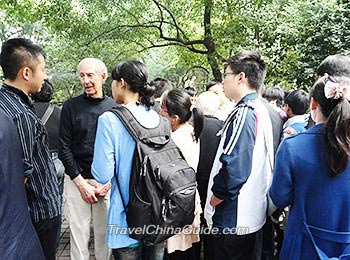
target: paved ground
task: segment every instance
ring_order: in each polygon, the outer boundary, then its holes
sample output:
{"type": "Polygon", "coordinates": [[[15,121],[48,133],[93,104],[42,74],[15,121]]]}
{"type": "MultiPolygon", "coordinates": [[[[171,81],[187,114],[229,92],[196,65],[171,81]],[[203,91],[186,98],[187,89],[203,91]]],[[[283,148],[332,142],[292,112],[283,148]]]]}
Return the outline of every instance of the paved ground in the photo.
{"type": "Polygon", "coordinates": [[[60,260],[66,260],[70,259],[70,253],[69,234],[69,228],[66,219],[63,219],[62,223],[62,227],[60,241],[57,254],[56,253],[56,258],[60,260]]]}
{"type": "MultiPolygon", "coordinates": [[[[59,245],[56,255],[56,259],[59,260],[70,260],[70,231],[68,226],[68,222],[65,216],[66,209],[65,206],[65,196],[63,196],[63,207],[62,213],[63,211],[62,224],[61,233],[59,245]]],[[[90,260],[95,260],[94,249],[94,245],[93,232],[92,227],[90,233],[91,235],[89,245],[90,256],[90,260]]]]}
{"type": "MultiPolygon", "coordinates": [[[[70,260],[70,233],[67,220],[65,217],[65,210],[66,212],[65,203],[65,197],[63,197],[63,213],[62,224],[60,241],[58,249],[56,256],[56,260],[70,260]]],[[[96,259],[94,253],[94,247],[93,230],[91,226],[91,230],[90,233],[91,235],[89,245],[90,256],[90,260],[94,260],[96,259]]],[[[202,247],[201,254],[201,259],[204,259],[203,254],[203,249],[202,247]]],[[[112,259],[114,259],[113,256],[112,259]]]]}
{"type": "MultiPolygon", "coordinates": [[[[70,237],[69,239],[70,234],[68,225],[67,221],[64,217],[62,223],[62,225],[61,236],[58,251],[56,255],[56,259],[59,260],[69,260],[70,258],[70,237]]],[[[90,237],[89,247],[90,253],[90,260],[94,260],[95,259],[94,254],[94,246],[93,237],[90,237]]],[[[93,234],[93,232],[90,233],[93,234]]]]}
{"type": "MultiPolygon", "coordinates": [[[[59,260],[70,260],[70,237],[69,239],[70,234],[67,220],[63,217],[62,223],[61,236],[58,250],[56,255],[56,259],[59,260]]],[[[94,255],[94,248],[93,235],[91,235],[89,245],[90,256],[90,260],[94,260],[96,259],[94,255]]],[[[203,252],[203,248],[201,251],[201,259],[204,259],[203,252]]],[[[92,228],[90,234],[93,234],[92,228]]],[[[112,260],[114,259],[112,255],[112,260]]]]}

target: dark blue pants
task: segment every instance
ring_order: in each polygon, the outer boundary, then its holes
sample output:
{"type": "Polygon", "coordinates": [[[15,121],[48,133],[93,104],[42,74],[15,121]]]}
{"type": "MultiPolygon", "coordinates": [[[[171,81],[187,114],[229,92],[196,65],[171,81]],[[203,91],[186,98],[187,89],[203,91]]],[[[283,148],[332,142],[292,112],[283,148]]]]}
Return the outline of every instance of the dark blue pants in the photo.
{"type": "Polygon", "coordinates": [[[211,249],[211,255],[209,259],[222,260],[251,260],[253,256],[256,236],[256,231],[255,233],[244,235],[222,235],[224,234],[216,235],[209,235],[208,239],[208,243],[211,249]]]}

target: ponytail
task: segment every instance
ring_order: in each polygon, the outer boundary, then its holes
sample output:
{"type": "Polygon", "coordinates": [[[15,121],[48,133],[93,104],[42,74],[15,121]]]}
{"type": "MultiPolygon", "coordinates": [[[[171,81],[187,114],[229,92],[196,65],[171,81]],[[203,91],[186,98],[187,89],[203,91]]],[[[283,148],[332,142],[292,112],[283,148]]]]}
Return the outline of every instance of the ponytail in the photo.
{"type": "Polygon", "coordinates": [[[129,61],[122,62],[116,65],[116,66],[112,71],[112,79],[119,81],[123,78],[129,87],[130,91],[140,94],[139,100],[142,105],[149,107],[154,105],[153,95],[155,91],[155,87],[149,85],[148,80],[148,72],[146,66],[142,63],[138,61],[133,60],[129,61]]]}
{"type": "Polygon", "coordinates": [[[325,138],[326,146],[328,151],[327,156],[331,176],[336,176],[343,172],[347,166],[349,157],[350,137],[350,105],[347,99],[342,99],[335,107],[329,116],[325,128],[325,138]]]}
{"type": "Polygon", "coordinates": [[[150,86],[149,83],[147,83],[141,88],[140,89],[140,103],[148,107],[153,106],[154,104],[154,100],[153,95],[155,91],[155,87],[154,86],[150,86]]]}
{"type": "Polygon", "coordinates": [[[347,167],[350,154],[349,152],[350,142],[350,105],[348,100],[350,95],[349,78],[341,77],[325,76],[317,80],[312,89],[311,96],[319,103],[323,116],[327,118],[324,135],[325,142],[327,150],[327,161],[330,172],[330,176],[334,177],[342,173],[345,169],[347,167]]]}
{"type": "Polygon", "coordinates": [[[171,116],[177,115],[180,119],[180,123],[184,123],[189,121],[193,114],[193,123],[194,131],[193,136],[195,141],[198,141],[203,129],[203,124],[204,124],[202,112],[196,108],[194,108],[191,113],[191,108],[192,104],[190,98],[188,94],[182,90],[177,89],[173,89],[163,96],[163,101],[167,107],[168,113],[171,116]]]}

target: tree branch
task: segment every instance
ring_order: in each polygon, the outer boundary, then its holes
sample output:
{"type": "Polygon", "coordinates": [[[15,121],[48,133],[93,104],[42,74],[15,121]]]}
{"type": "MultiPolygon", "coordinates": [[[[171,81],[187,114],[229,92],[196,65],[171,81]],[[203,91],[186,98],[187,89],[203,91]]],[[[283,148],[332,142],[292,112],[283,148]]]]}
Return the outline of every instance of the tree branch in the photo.
{"type": "Polygon", "coordinates": [[[123,29],[156,29],[159,33],[159,38],[167,42],[172,42],[170,43],[152,44],[148,47],[152,48],[168,46],[173,45],[182,46],[193,52],[200,54],[208,54],[208,45],[205,39],[189,40],[185,33],[179,26],[176,21],[175,17],[169,9],[155,0],[152,0],[159,10],[160,16],[160,20],[153,20],[146,23],[141,23],[129,10],[122,9],[135,19],[136,24],[119,25],[112,28],[97,35],[85,44],[88,46],[93,42],[100,38],[104,35],[109,35],[118,30],[123,29]],[[176,33],[176,37],[167,36],[164,32],[164,25],[169,25],[175,29],[176,33]],[[165,11],[170,17],[171,21],[166,21],[164,15],[165,11]],[[204,49],[198,48],[200,44],[205,47],[204,49]]]}

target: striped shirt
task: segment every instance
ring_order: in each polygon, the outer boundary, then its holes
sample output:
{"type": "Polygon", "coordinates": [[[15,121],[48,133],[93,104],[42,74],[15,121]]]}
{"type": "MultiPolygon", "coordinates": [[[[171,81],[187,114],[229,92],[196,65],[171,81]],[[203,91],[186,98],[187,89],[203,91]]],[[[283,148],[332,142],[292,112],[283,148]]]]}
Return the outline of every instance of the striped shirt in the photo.
{"type": "Polygon", "coordinates": [[[29,177],[26,186],[27,197],[29,206],[29,211],[33,222],[38,222],[42,220],[53,218],[61,214],[60,199],[58,188],[58,184],[54,164],[50,156],[48,142],[48,135],[41,121],[36,115],[30,98],[25,93],[18,89],[3,83],[0,92],[0,106],[5,112],[12,119],[15,124],[19,134],[23,154],[24,172],[24,176],[29,177]]]}

